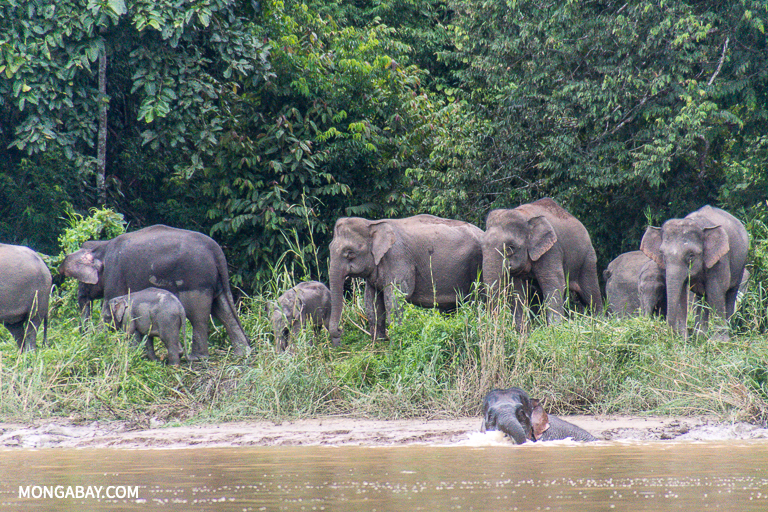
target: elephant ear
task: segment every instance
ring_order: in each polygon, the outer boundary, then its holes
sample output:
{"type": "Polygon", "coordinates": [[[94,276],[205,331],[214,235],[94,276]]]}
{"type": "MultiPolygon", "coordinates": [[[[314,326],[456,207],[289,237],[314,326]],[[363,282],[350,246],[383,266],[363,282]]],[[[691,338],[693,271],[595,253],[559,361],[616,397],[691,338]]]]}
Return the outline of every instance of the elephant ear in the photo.
{"type": "Polygon", "coordinates": [[[664,269],[665,267],[660,249],[662,241],[662,233],[661,228],[657,227],[649,226],[646,230],[641,242],[640,249],[645,255],[653,260],[660,268],[664,269]]]}
{"type": "Polygon", "coordinates": [[[532,261],[537,261],[548,251],[552,248],[557,241],[557,236],[553,227],[549,221],[543,216],[537,216],[528,221],[529,230],[528,245],[528,252],[532,261]]]}
{"type": "Polygon", "coordinates": [[[727,234],[725,230],[722,226],[703,228],[704,236],[704,261],[707,269],[711,268],[729,252],[730,248],[727,234]]]}
{"type": "Polygon", "coordinates": [[[109,306],[112,312],[113,319],[116,326],[122,326],[123,322],[127,309],[128,305],[126,299],[114,299],[110,301],[109,306]]]}
{"type": "Polygon", "coordinates": [[[396,236],[392,227],[386,224],[378,224],[372,228],[372,250],[375,265],[378,265],[383,257],[396,242],[396,236]]]}
{"type": "Polygon", "coordinates": [[[539,400],[532,398],[531,403],[533,410],[531,415],[531,419],[534,441],[540,439],[544,432],[548,430],[550,426],[547,413],[545,411],[539,400]]]}
{"type": "Polygon", "coordinates": [[[91,250],[86,249],[82,249],[67,256],[62,264],[59,268],[59,273],[69,277],[73,277],[83,283],[93,285],[98,284],[100,275],[103,268],[103,262],[95,256],[91,250]]]}

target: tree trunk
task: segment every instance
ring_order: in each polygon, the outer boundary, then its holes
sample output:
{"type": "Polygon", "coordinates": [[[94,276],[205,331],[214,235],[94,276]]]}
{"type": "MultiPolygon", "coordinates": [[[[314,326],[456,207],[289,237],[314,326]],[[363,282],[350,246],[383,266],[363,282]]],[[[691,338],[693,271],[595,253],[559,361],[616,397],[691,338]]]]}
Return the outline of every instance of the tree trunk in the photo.
{"type": "Polygon", "coordinates": [[[99,121],[97,151],[97,164],[96,185],[99,205],[103,207],[106,205],[107,196],[106,187],[106,148],[107,126],[107,116],[108,100],[106,94],[106,69],[107,65],[106,46],[102,38],[99,60],[99,71],[98,75],[99,85],[98,103],[99,117],[99,121]]]}

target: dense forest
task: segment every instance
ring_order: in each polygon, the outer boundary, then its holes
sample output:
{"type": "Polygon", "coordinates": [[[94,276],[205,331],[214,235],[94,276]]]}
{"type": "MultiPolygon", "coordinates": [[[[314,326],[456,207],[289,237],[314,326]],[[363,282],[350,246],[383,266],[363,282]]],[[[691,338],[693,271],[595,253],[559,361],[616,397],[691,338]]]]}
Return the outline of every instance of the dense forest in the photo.
{"type": "Polygon", "coordinates": [[[72,219],[104,205],[124,215],[131,229],[162,223],[208,233],[225,248],[234,284],[249,294],[268,281],[280,265],[318,246],[324,262],[333,224],[338,216],[399,217],[425,212],[472,222],[483,228],[488,211],[548,196],[554,197],[588,227],[602,268],[619,253],[637,248],[645,227],[712,203],[742,218],[752,236],[752,260],[764,282],[768,212],[768,4],[762,0],[623,0],[619,1],[487,0],[195,0],[4,0],[0,10],[0,240],[51,254],[60,253],[59,237],[72,219]]]}

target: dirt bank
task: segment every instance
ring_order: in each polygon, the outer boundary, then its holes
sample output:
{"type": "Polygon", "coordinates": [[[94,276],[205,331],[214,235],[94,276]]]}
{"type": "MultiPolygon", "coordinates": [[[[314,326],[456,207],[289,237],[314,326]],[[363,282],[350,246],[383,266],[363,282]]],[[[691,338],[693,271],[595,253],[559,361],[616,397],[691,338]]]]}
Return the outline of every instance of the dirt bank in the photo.
{"type": "MultiPolygon", "coordinates": [[[[316,445],[343,446],[397,446],[413,444],[446,445],[467,443],[479,430],[480,418],[467,418],[448,420],[376,420],[333,417],[281,422],[244,422],[188,426],[165,426],[153,421],[149,428],[138,428],[123,422],[95,422],[79,425],[61,419],[43,420],[30,424],[0,423],[0,448],[161,448],[316,445]]],[[[684,418],[620,416],[614,417],[572,416],[565,419],[580,426],[605,441],[621,441],[716,440],[768,438],[768,429],[745,423],[722,423],[710,418],[684,418]]]]}

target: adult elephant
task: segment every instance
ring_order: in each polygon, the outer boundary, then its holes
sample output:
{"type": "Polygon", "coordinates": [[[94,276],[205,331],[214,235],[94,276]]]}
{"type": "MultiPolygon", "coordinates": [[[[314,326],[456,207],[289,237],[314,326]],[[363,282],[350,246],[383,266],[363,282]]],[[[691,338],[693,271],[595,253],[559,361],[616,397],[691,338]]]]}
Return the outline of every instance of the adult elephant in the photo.
{"type": "Polygon", "coordinates": [[[0,322],[10,331],[21,351],[30,351],[35,349],[37,336],[41,323],[44,329],[44,344],[47,340],[47,330],[49,302],[52,280],[50,272],[40,256],[28,247],[4,244],[0,244],[0,322]]]}
{"type": "MultiPolygon", "coordinates": [[[[660,227],[648,227],[643,237],[640,249],[665,271],[667,306],[667,322],[687,339],[688,290],[703,298],[714,313],[726,322],[734,312],[737,295],[746,263],[749,243],[746,230],[740,221],[725,211],[707,205],[681,219],[669,219],[660,227]]],[[[697,329],[707,331],[709,308],[697,313],[697,329]]],[[[728,339],[727,328],[718,330],[716,337],[728,339]]]]}
{"type": "Polygon", "coordinates": [[[603,274],[606,285],[606,309],[609,313],[619,316],[631,316],[639,312],[647,316],[657,312],[666,313],[665,275],[658,265],[641,251],[637,250],[624,253],[611,261],[603,274]]]}
{"type": "Polygon", "coordinates": [[[492,299],[507,291],[510,277],[515,300],[515,319],[517,330],[523,330],[523,299],[530,283],[541,290],[547,312],[547,319],[550,323],[564,316],[564,298],[567,290],[574,291],[583,302],[597,313],[601,312],[603,307],[596,267],[596,255],[588,233],[584,225],[551,198],[546,198],[511,209],[498,209],[490,212],[486,221],[486,231],[483,236],[483,281],[487,286],[492,299]]]}
{"type": "Polygon", "coordinates": [[[249,342],[238,317],[231,292],[226,259],[220,247],[213,239],[200,233],[161,225],[157,225],[121,235],[111,240],[86,242],[79,251],[67,255],[58,272],[92,286],[89,291],[102,290],[103,309],[112,298],[153,287],[165,289],[178,296],[193,327],[193,344],[188,359],[194,361],[208,356],[208,329],[211,315],[223,323],[230,337],[236,356],[244,355],[248,350],[249,342]]]}
{"type": "Polygon", "coordinates": [[[330,245],[330,277],[331,303],[330,331],[333,344],[338,346],[341,336],[340,321],[344,299],[342,294],[346,277],[365,278],[365,307],[373,340],[385,337],[387,324],[398,311],[396,287],[408,302],[419,306],[449,308],[455,306],[458,298],[469,295],[473,284],[478,278],[482,265],[482,230],[469,223],[422,214],[402,219],[386,219],[375,221],[355,217],[341,218],[335,223],[333,240],[330,245]]]}

